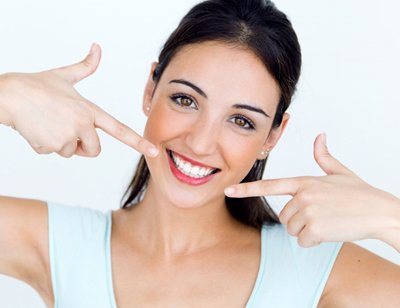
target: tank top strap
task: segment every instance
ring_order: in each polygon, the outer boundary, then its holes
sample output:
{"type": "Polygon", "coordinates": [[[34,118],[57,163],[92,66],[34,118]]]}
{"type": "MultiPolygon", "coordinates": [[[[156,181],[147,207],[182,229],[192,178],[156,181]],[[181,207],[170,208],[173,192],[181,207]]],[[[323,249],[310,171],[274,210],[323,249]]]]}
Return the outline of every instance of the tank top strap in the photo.
{"type": "Polygon", "coordinates": [[[109,246],[110,240],[111,216],[94,209],[72,206],[68,206],[52,202],[47,202],[48,206],[49,240],[49,252],[53,291],[56,308],[72,307],[77,308],[86,308],[90,307],[103,308],[115,308],[113,304],[109,270],[110,264],[109,246]]]}
{"type": "Polygon", "coordinates": [[[264,224],[262,230],[262,247],[263,249],[261,261],[263,262],[260,267],[260,277],[258,277],[254,292],[254,298],[247,308],[270,307],[288,308],[294,307],[303,308],[317,307],[320,298],[342,244],[343,243],[323,243],[318,246],[310,248],[304,248],[298,245],[297,238],[289,235],[285,226],[280,224],[270,225],[264,224]]]}

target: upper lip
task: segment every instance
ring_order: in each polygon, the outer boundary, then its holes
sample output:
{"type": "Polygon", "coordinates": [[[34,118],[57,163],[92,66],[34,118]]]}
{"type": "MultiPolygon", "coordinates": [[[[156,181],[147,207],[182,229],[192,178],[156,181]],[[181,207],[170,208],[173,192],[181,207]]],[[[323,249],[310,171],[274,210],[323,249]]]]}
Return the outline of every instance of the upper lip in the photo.
{"type": "Polygon", "coordinates": [[[219,171],[220,169],[216,167],[210,166],[187,157],[183,155],[169,149],[166,150],[169,152],[173,152],[175,156],[177,156],[188,162],[189,162],[193,165],[201,167],[203,167],[211,169],[217,169],[219,171]]]}

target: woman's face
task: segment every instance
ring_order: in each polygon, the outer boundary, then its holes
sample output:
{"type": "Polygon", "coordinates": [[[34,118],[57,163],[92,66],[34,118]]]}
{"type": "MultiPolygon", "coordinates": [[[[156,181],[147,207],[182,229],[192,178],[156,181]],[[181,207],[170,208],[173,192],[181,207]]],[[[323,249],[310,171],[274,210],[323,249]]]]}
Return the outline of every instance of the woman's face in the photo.
{"type": "Polygon", "coordinates": [[[247,174],[256,160],[266,158],[260,153],[265,150],[271,150],[279,138],[287,120],[286,115],[282,125],[278,128],[271,130],[273,120],[280,96],[280,89],[263,64],[252,52],[222,43],[209,42],[185,46],[171,61],[165,70],[152,97],[155,85],[150,77],[145,91],[143,107],[148,118],[143,136],[160,148],[160,156],[146,159],[151,175],[151,180],[156,190],[176,206],[184,208],[197,207],[212,202],[223,200],[224,196],[223,190],[229,185],[239,183],[247,174]]]}

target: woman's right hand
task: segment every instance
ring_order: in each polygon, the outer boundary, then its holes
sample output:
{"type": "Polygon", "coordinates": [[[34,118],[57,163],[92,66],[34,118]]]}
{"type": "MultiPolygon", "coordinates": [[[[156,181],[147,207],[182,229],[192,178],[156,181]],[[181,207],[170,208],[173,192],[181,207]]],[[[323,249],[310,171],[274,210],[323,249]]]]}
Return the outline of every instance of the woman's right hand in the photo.
{"type": "Polygon", "coordinates": [[[98,128],[145,155],[153,157],[158,154],[157,148],[124,124],[120,122],[100,108],[80,95],[73,87],[76,83],[95,72],[100,61],[101,55],[101,48],[94,43],[89,54],[82,62],[68,66],[37,73],[8,73],[0,76],[0,118],[3,124],[10,126],[20,133],[37,153],[44,154],[55,152],[64,157],[70,157],[75,154],[80,156],[95,157],[100,153],[101,148],[96,128],[98,128]]]}

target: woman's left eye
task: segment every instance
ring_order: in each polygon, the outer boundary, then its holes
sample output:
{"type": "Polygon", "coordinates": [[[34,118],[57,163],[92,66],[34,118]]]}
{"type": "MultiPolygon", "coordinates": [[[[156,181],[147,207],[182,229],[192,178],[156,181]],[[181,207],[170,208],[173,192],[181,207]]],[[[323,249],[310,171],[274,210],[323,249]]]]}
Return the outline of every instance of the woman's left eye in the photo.
{"type": "Polygon", "coordinates": [[[247,118],[242,115],[235,115],[232,120],[232,122],[241,128],[249,130],[253,130],[255,129],[255,125],[251,120],[247,118]]]}
{"type": "Polygon", "coordinates": [[[195,101],[190,97],[186,95],[182,95],[178,94],[180,95],[175,95],[171,96],[172,101],[179,106],[184,108],[188,108],[197,109],[197,107],[195,101]]]}

